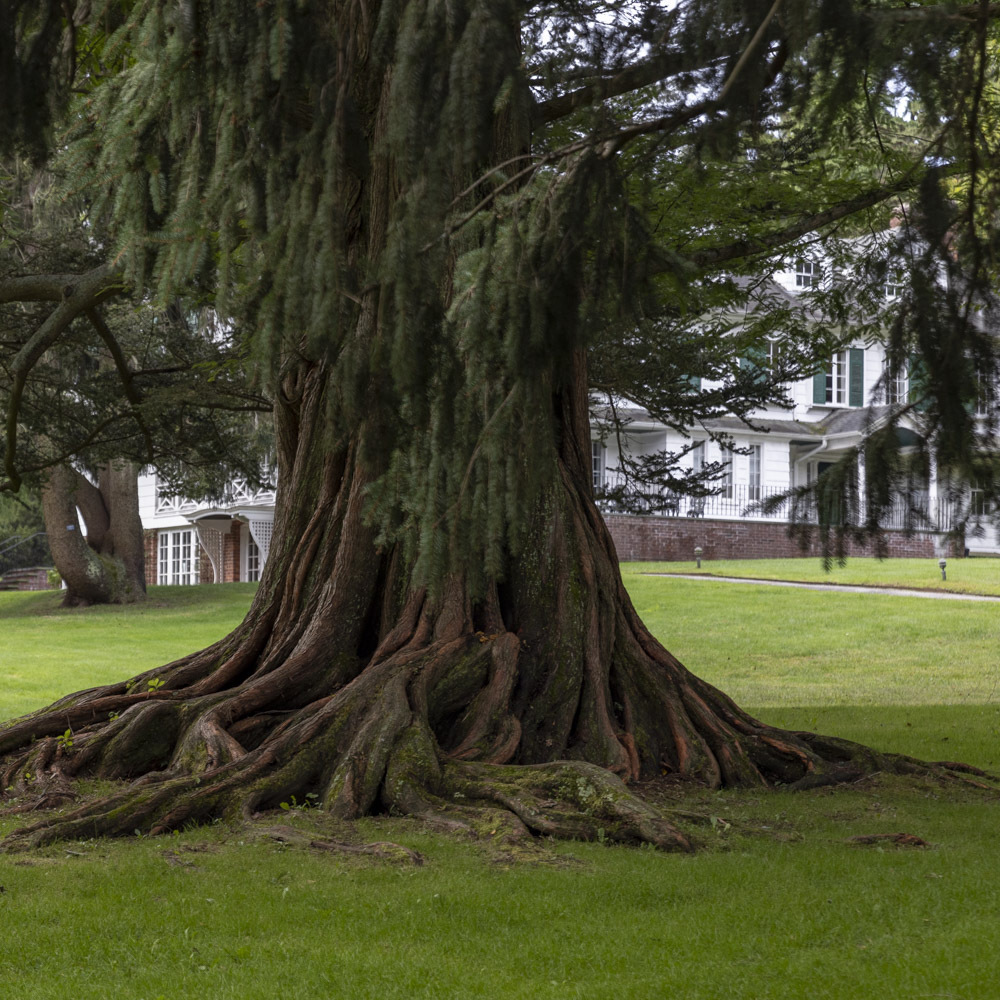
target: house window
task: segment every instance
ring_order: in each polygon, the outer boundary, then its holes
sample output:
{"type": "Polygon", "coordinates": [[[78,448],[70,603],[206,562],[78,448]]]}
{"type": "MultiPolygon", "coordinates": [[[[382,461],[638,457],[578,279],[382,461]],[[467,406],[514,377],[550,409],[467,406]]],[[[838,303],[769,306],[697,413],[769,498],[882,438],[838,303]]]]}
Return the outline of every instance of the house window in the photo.
{"type": "Polygon", "coordinates": [[[762,449],[762,445],[752,445],[749,451],[749,481],[748,498],[752,501],[756,501],[761,499],[761,469],[762,449]]]}
{"type": "Polygon", "coordinates": [[[257,582],[260,580],[261,568],[260,549],[254,540],[247,531],[245,542],[245,550],[244,563],[245,567],[243,578],[245,582],[257,582]]]}
{"type": "Polygon", "coordinates": [[[720,479],[721,495],[727,499],[732,499],[734,494],[733,463],[733,450],[726,448],[721,448],[721,460],[723,464],[723,469],[720,479]]]}
{"type": "Polygon", "coordinates": [[[992,513],[992,506],[986,498],[987,497],[978,480],[973,479],[971,483],[970,510],[970,515],[975,518],[981,518],[987,516],[992,513]]]}
{"type": "Polygon", "coordinates": [[[605,483],[605,458],[606,448],[600,441],[594,440],[592,443],[592,485],[595,492],[603,490],[605,483]]]}
{"type": "Polygon", "coordinates": [[[893,374],[887,364],[884,375],[885,399],[887,404],[901,404],[906,402],[908,398],[908,374],[907,367],[905,364],[893,374]]]}
{"type": "Polygon", "coordinates": [[[853,407],[863,406],[865,398],[864,387],[865,352],[863,348],[851,348],[836,353],[826,368],[817,372],[814,378],[814,390],[813,403],[819,405],[828,404],[849,405],[853,407]]]}
{"type": "Polygon", "coordinates": [[[981,372],[977,371],[976,376],[978,387],[978,391],[975,412],[976,416],[980,416],[985,417],[990,415],[994,402],[994,391],[989,379],[983,376],[981,372]]]}
{"type": "Polygon", "coordinates": [[[904,293],[905,289],[902,272],[896,270],[887,274],[884,288],[885,292],[885,296],[887,300],[893,300],[899,297],[904,293]]]}
{"type": "Polygon", "coordinates": [[[158,583],[162,585],[184,585],[197,584],[199,580],[199,566],[200,560],[197,542],[193,528],[179,530],[163,530],[159,531],[158,572],[158,583]]]}
{"type": "Polygon", "coordinates": [[[821,278],[821,264],[803,259],[798,259],[795,265],[795,284],[796,288],[811,288],[819,286],[821,278]]]}
{"type": "Polygon", "coordinates": [[[767,340],[767,361],[768,369],[773,372],[779,367],[780,360],[784,352],[784,345],[781,341],[773,340],[767,340]]]}
{"type": "Polygon", "coordinates": [[[826,402],[831,403],[843,404],[847,402],[847,374],[848,364],[846,351],[836,352],[833,357],[831,365],[826,374],[826,381],[825,386],[826,402]]]}
{"type": "Polygon", "coordinates": [[[692,449],[692,469],[695,474],[701,473],[704,467],[705,459],[705,442],[698,442],[692,449]]]}

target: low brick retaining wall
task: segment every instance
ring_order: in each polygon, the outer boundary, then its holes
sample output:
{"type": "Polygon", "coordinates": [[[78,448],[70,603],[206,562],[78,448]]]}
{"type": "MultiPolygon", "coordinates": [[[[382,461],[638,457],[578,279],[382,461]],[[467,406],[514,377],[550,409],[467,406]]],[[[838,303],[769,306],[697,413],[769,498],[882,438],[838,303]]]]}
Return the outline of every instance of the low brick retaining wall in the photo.
{"type": "Polygon", "coordinates": [[[49,569],[45,567],[32,567],[8,571],[2,579],[2,589],[7,590],[34,591],[47,590],[53,587],[49,579],[49,569]]]}
{"type": "MultiPolygon", "coordinates": [[[[822,552],[816,535],[804,551],[796,538],[789,537],[787,524],[761,521],[609,514],[604,518],[614,540],[619,559],[623,561],[694,561],[694,547],[702,547],[704,559],[742,559],[795,557],[805,555],[819,556],[822,552]]],[[[934,558],[947,546],[943,534],[916,533],[907,537],[902,531],[886,531],[885,536],[889,556],[899,558],[934,558]]],[[[848,543],[848,555],[874,556],[874,547],[848,543]]]]}

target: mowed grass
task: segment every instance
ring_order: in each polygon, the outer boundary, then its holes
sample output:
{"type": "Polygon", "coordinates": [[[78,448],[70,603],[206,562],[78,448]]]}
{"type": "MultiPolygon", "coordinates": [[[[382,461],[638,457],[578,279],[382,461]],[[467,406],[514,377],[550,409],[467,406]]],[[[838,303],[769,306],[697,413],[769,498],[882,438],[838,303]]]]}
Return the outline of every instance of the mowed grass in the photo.
{"type": "MultiPolygon", "coordinates": [[[[806,792],[693,792],[682,805],[716,821],[688,828],[702,848],[691,857],[596,844],[542,844],[538,854],[512,859],[486,842],[434,835],[417,822],[383,816],[344,828],[317,811],[295,811],[270,820],[316,827],[338,837],[397,841],[425,854],[423,867],[313,854],[265,841],[253,827],[218,824],[163,838],[76,842],[20,856],[0,856],[0,993],[11,998],[101,1000],[331,998],[683,998],[687,1000],[874,1000],[938,996],[992,1000],[1000,993],[1000,900],[994,876],[1000,857],[997,796],[925,781],[882,778],[848,789],[806,792]],[[899,831],[914,833],[933,845],[919,850],[854,846],[849,836],[899,831]]],[[[997,764],[998,699],[991,688],[1000,606],[848,594],[823,594],[641,577],[625,577],[637,605],[655,632],[688,664],[769,721],[830,731],[903,752],[997,764]],[[919,648],[929,642],[941,656],[936,673],[919,648]]],[[[31,619],[77,622],[94,652],[101,650],[99,618],[108,623],[103,669],[127,677],[137,652],[119,658],[117,638],[144,628],[176,646],[156,663],[191,650],[190,597],[219,603],[201,626],[218,638],[239,621],[250,593],[208,587],[164,596],[161,608],[104,613],[55,612],[18,595],[24,615],[0,594],[0,620],[5,658],[34,636],[31,619]]],[[[24,821],[0,817],[0,834],[24,821]]]]}
{"type": "Polygon", "coordinates": [[[212,643],[232,630],[244,618],[256,589],[256,583],[196,587],[150,587],[148,600],[141,605],[79,609],[63,609],[60,592],[0,592],[0,721],[37,709],[72,691],[122,680],[212,643]]]}
{"type": "Polygon", "coordinates": [[[872,558],[849,558],[842,566],[833,561],[826,569],[819,558],[803,557],[798,558],[736,560],[703,560],[700,569],[695,562],[636,562],[623,564],[623,570],[629,572],[693,574],[703,576],[729,576],[759,579],[933,590],[1000,596],[1000,559],[980,557],[946,559],[946,579],[942,580],[937,558],[878,559],[872,558]]]}

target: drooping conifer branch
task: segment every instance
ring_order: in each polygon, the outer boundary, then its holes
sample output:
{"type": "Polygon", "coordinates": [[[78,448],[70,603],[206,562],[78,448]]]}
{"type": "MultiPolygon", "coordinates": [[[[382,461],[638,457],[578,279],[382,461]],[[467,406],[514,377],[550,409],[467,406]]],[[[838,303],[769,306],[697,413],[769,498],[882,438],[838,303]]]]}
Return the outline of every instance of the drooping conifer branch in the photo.
{"type": "MultiPolygon", "coordinates": [[[[0,731],[0,785],[23,799],[89,775],[123,782],[108,796],[27,828],[11,845],[82,835],[159,832],[222,815],[251,816],[308,793],[343,818],[389,809],[455,830],[501,816],[511,831],[642,841],[684,850],[689,840],[625,785],[656,776],[711,785],[809,788],[883,770],[953,779],[968,772],[876,752],[842,740],[767,727],[687,670],[648,633],[626,595],[610,538],[592,498],[587,355],[616,349],[632,383],[601,370],[609,392],[642,381],[641,348],[655,350],[673,386],[703,370],[726,374],[718,391],[675,394],[694,422],[732,401],[746,412],[775,393],[721,358],[738,330],[699,340],[677,318],[737,307],[736,283],[715,282],[707,269],[760,253],[787,254],[805,229],[846,219],[899,189],[879,180],[883,164],[857,136],[866,70],[878,105],[897,79],[944,110],[942,148],[963,155],[958,108],[971,92],[965,58],[976,24],[954,17],[933,59],[924,58],[914,18],[879,22],[863,4],[806,2],[787,23],[773,0],[735,5],[689,0],[664,19],[661,3],[631,5],[647,18],[617,37],[588,2],[538,7],[549,47],[524,45],[525,5],[511,0],[397,0],[254,6],[219,0],[178,8],[153,0],[106,43],[107,59],[122,71],[97,80],[71,118],[65,164],[124,253],[129,280],[166,300],[193,289],[245,329],[274,399],[279,479],[274,543],[248,620],[215,646],[126,682],[77,694],[0,731]],[[821,164],[846,148],[845,182],[825,179],[821,164]],[[691,103],[668,87],[675,78],[700,89],[691,103]],[[653,78],[675,54],[692,69],[653,78]],[[686,259],[683,248],[705,240],[704,259],[686,259]],[[535,79],[556,95],[535,103],[535,79]],[[72,748],[55,738],[72,727],[72,748]]],[[[803,365],[829,345],[786,311],[803,365]]],[[[915,145],[901,143],[894,156],[936,194],[915,145]]],[[[919,331],[930,350],[939,311],[919,331]]]]}

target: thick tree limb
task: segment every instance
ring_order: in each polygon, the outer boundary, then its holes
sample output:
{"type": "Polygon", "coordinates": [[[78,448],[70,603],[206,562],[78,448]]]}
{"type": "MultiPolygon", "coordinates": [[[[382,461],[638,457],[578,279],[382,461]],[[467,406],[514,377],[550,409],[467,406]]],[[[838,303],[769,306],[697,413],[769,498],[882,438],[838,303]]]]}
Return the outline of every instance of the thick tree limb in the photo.
{"type": "Polygon", "coordinates": [[[5,472],[15,491],[20,486],[21,478],[16,466],[18,415],[26,381],[30,372],[44,354],[58,339],[78,316],[95,306],[115,292],[119,271],[110,265],[103,265],[82,275],[75,276],[69,281],[65,275],[38,276],[31,280],[9,279],[14,285],[0,281],[0,301],[16,301],[12,298],[3,298],[5,287],[20,288],[23,292],[33,294],[33,301],[56,301],[60,303],[24,344],[13,361],[10,371],[12,382],[6,418],[6,433],[5,472]],[[61,295],[53,298],[57,279],[62,280],[61,295]]]}
{"type": "Polygon", "coordinates": [[[107,347],[112,357],[126,396],[130,404],[132,413],[146,444],[147,462],[152,462],[155,450],[151,432],[141,413],[142,394],[135,384],[134,377],[119,343],[96,307],[86,310],[87,317],[107,347]]]}
{"type": "Polygon", "coordinates": [[[82,514],[87,531],[88,542],[95,551],[103,551],[104,540],[110,526],[111,520],[105,501],[100,489],[78,471],[73,470],[73,493],[76,506],[82,514]]]}
{"type": "Polygon", "coordinates": [[[0,303],[49,301],[62,302],[67,296],[67,289],[76,288],[100,273],[111,274],[106,267],[102,266],[82,275],[76,273],[31,275],[17,276],[0,279],[0,303]]]}

